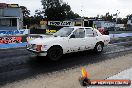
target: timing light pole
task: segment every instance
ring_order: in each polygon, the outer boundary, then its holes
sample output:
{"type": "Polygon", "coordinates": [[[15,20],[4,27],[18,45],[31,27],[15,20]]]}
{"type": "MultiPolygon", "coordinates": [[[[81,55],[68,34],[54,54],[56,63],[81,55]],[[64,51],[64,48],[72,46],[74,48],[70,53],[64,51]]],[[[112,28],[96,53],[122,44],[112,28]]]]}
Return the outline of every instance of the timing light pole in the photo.
{"type": "Polygon", "coordinates": [[[82,25],[80,26],[84,27],[84,18],[83,9],[83,5],[81,5],[81,12],[82,16],[81,18],[82,24],[81,22],[82,25]]]}
{"type": "Polygon", "coordinates": [[[117,9],[116,15],[116,19],[115,26],[115,30],[113,31],[116,31],[116,25],[118,20],[118,16],[120,13],[120,11],[119,13],[117,9]]]}

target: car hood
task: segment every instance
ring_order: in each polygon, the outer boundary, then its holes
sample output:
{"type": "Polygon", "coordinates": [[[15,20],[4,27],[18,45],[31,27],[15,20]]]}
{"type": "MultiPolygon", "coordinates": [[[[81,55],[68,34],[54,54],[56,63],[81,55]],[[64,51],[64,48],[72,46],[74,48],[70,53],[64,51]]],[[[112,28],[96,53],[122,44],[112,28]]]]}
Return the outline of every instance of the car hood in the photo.
{"type": "Polygon", "coordinates": [[[62,39],[62,37],[58,37],[50,36],[52,37],[47,37],[37,38],[33,40],[28,42],[28,44],[30,44],[43,45],[43,44],[53,41],[51,42],[62,39]]]}

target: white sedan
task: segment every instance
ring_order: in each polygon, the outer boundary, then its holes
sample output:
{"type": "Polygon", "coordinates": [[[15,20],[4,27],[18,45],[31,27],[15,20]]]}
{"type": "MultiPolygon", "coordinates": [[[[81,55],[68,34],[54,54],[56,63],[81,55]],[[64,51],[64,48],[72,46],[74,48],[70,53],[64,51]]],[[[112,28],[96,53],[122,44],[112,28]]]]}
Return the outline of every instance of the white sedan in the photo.
{"type": "Polygon", "coordinates": [[[103,47],[109,43],[110,41],[110,37],[107,35],[103,35],[96,29],[89,27],[64,27],[57,32],[51,36],[41,36],[41,37],[28,42],[27,49],[29,51],[34,53],[38,56],[48,56],[48,58],[54,61],[59,60],[62,56],[63,54],[75,52],[89,50],[93,49],[95,52],[99,53],[103,51],[103,47]]]}

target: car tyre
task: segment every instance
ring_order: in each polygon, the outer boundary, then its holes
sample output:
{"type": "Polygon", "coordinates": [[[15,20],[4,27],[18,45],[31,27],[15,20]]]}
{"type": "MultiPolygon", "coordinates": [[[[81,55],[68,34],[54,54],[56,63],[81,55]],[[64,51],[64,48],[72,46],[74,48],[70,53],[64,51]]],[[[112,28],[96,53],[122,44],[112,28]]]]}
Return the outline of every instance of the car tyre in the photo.
{"type": "Polygon", "coordinates": [[[97,43],[95,46],[94,51],[97,53],[101,53],[103,51],[103,47],[104,47],[103,43],[97,43]]]}
{"type": "Polygon", "coordinates": [[[52,47],[49,49],[47,54],[48,58],[52,61],[58,61],[60,58],[61,60],[61,58],[63,54],[63,52],[61,48],[57,46],[53,46],[55,47],[52,47]]]}

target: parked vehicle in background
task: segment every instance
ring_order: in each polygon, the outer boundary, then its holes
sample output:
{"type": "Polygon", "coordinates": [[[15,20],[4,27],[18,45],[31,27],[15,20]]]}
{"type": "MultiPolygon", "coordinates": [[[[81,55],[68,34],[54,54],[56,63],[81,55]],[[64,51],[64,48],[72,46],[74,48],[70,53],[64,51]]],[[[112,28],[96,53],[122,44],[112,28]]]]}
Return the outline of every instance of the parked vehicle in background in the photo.
{"type": "Polygon", "coordinates": [[[110,41],[110,37],[107,35],[103,35],[96,29],[89,27],[65,27],[63,28],[62,28],[54,34],[51,36],[41,36],[41,37],[28,42],[27,49],[29,51],[34,53],[38,56],[48,56],[48,58],[54,61],[56,61],[60,59],[63,54],[75,52],[88,50],[92,49],[96,52],[99,53],[103,51],[103,47],[109,43],[110,41]]]}
{"type": "Polygon", "coordinates": [[[103,35],[109,35],[109,31],[106,29],[102,28],[98,28],[99,32],[103,35]]]}

